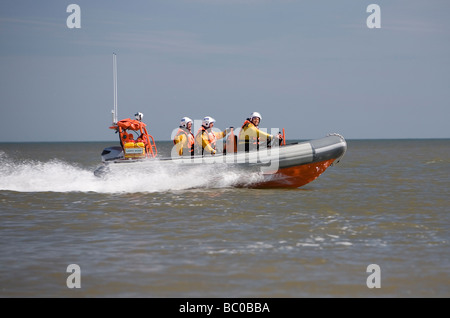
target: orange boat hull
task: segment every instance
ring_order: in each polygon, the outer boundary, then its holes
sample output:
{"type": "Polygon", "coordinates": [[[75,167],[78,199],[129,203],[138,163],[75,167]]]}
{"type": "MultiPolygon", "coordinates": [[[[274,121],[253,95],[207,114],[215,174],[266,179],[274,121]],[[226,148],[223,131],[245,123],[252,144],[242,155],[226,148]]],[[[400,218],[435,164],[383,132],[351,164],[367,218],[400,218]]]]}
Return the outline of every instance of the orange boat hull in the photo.
{"type": "Polygon", "coordinates": [[[323,161],[286,168],[279,169],[275,174],[266,175],[266,180],[253,186],[255,188],[277,188],[281,187],[290,188],[297,188],[307,184],[313,181],[319,177],[336,159],[331,159],[323,161]]]}

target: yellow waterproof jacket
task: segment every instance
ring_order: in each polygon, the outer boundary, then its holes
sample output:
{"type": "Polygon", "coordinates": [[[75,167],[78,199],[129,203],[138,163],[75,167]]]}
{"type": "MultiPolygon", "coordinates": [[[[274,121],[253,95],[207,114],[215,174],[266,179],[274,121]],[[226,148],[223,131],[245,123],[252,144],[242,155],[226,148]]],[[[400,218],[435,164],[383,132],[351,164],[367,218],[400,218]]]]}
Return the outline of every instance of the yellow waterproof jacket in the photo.
{"type": "Polygon", "coordinates": [[[183,128],[180,128],[175,136],[173,141],[176,147],[177,152],[180,156],[185,155],[194,154],[194,142],[195,142],[193,133],[187,129],[183,128]]]}
{"type": "Polygon", "coordinates": [[[271,139],[274,137],[273,136],[262,131],[257,128],[253,123],[248,120],[246,120],[240,130],[238,139],[240,145],[247,143],[254,144],[259,144],[260,140],[261,137],[265,139],[271,139]]]}
{"type": "Polygon", "coordinates": [[[221,132],[215,132],[210,129],[206,129],[202,126],[199,130],[195,138],[195,142],[197,151],[199,154],[203,154],[205,150],[209,153],[214,154],[216,153],[216,140],[219,139],[224,138],[226,135],[226,130],[221,132]]]}

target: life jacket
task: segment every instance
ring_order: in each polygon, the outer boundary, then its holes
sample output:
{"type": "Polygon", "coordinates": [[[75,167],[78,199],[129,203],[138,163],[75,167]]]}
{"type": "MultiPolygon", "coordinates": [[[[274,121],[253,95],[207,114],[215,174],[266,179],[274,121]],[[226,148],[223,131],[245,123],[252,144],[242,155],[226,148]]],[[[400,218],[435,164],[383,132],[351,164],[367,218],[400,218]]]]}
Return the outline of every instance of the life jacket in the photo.
{"type": "Polygon", "coordinates": [[[124,129],[119,128],[120,142],[122,149],[125,143],[129,143],[132,142],[134,143],[135,141],[132,134],[128,134],[128,132],[124,129]]]}
{"type": "Polygon", "coordinates": [[[245,151],[249,151],[249,147],[251,143],[252,144],[255,145],[258,150],[260,142],[259,137],[245,135],[245,130],[251,125],[255,126],[257,128],[252,122],[247,119],[243,124],[239,133],[239,139],[238,137],[239,143],[240,144],[244,144],[245,146],[245,151]],[[241,134],[244,134],[244,139],[241,139],[241,134]]]}
{"type": "Polygon", "coordinates": [[[186,151],[192,155],[194,155],[194,147],[195,141],[194,136],[191,131],[187,130],[186,128],[182,128],[180,127],[177,132],[174,138],[174,144],[176,144],[175,138],[183,134],[185,135],[187,139],[187,143],[185,147],[182,148],[187,150],[186,151]]]}
{"type": "Polygon", "coordinates": [[[212,131],[210,132],[208,132],[206,128],[202,126],[198,131],[196,136],[195,139],[196,140],[200,139],[200,143],[198,142],[196,142],[196,152],[199,154],[203,155],[204,151],[202,138],[201,135],[205,132],[207,133],[208,137],[208,141],[212,149],[216,150],[216,141],[217,139],[215,135],[212,131]]]}
{"type": "Polygon", "coordinates": [[[227,139],[226,138],[226,143],[224,149],[224,154],[229,153],[235,153],[238,151],[237,146],[237,142],[238,136],[235,135],[233,129],[231,129],[231,131],[227,139]]]}

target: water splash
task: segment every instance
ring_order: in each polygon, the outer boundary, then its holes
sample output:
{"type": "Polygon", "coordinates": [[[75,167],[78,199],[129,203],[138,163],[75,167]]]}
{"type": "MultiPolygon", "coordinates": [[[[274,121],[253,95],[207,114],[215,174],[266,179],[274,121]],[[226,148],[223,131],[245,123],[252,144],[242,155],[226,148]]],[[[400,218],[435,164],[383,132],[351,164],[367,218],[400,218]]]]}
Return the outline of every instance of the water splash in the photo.
{"type": "Polygon", "coordinates": [[[4,153],[0,153],[0,190],[5,190],[23,192],[83,192],[116,193],[159,192],[200,188],[222,188],[240,186],[246,186],[262,181],[262,175],[258,172],[251,172],[234,169],[224,165],[198,166],[187,167],[178,164],[170,163],[162,164],[156,160],[145,164],[119,164],[120,168],[116,169],[111,169],[104,175],[100,177],[94,175],[94,169],[81,167],[77,164],[54,159],[46,162],[36,161],[29,161],[15,162],[7,157],[4,153]]]}

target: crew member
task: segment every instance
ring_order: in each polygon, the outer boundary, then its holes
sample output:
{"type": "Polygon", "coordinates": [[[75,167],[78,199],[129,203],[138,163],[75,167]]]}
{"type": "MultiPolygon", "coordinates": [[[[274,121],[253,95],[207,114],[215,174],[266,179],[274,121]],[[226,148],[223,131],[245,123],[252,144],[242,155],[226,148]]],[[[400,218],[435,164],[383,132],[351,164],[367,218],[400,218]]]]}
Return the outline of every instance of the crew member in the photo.
{"type": "Polygon", "coordinates": [[[188,117],[183,117],[180,122],[179,128],[175,136],[173,141],[176,147],[177,153],[181,156],[194,156],[194,147],[195,139],[193,133],[191,132],[192,124],[192,120],[188,117]]]}
{"type": "Polygon", "coordinates": [[[202,122],[202,126],[198,131],[195,140],[196,153],[200,155],[204,155],[205,151],[213,155],[217,153],[216,146],[216,140],[224,138],[231,129],[229,128],[221,132],[216,132],[212,131],[215,121],[215,119],[209,116],[205,116],[202,122]]]}
{"type": "Polygon", "coordinates": [[[260,142],[265,139],[267,141],[267,145],[270,146],[272,140],[275,138],[279,140],[282,138],[280,134],[274,135],[268,134],[264,132],[259,129],[259,124],[262,118],[259,112],[253,112],[246,120],[242,126],[238,136],[239,142],[238,144],[240,149],[244,149],[247,153],[251,149],[259,150],[260,142]]]}

